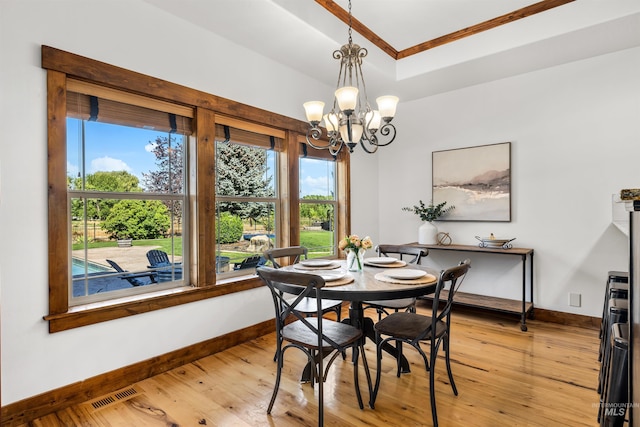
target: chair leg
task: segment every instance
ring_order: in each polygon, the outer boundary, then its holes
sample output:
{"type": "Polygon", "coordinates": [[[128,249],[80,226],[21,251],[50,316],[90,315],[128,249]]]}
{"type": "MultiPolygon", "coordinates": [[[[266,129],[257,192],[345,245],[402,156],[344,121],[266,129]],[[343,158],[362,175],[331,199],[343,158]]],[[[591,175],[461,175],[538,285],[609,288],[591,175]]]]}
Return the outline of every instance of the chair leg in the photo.
{"type": "Polygon", "coordinates": [[[352,349],[353,355],[352,357],[354,373],[354,382],[356,393],[357,398],[360,409],[363,409],[364,407],[360,390],[359,383],[358,362],[358,358],[360,350],[362,350],[364,356],[364,349],[359,346],[353,346],[352,349]]]}
{"type": "Polygon", "coordinates": [[[396,340],[397,360],[396,358],[397,364],[397,377],[400,378],[401,374],[401,362],[403,354],[403,350],[402,341],[396,340]]]}
{"type": "Polygon", "coordinates": [[[320,375],[317,377],[319,401],[318,406],[318,426],[324,426],[323,394],[324,384],[324,370],[323,365],[322,350],[318,350],[317,352],[313,351],[313,358],[319,357],[318,364],[316,368],[316,375],[320,375]]]}
{"type": "Polygon", "coordinates": [[[274,404],[279,388],[280,383],[283,364],[282,350],[279,347],[276,351],[276,363],[277,361],[276,379],[274,389],[267,411],[267,414],[270,414],[274,404]]]}
{"type": "Polygon", "coordinates": [[[372,383],[368,363],[365,352],[364,347],[364,342],[360,344],[360,352],[362,360],[364,371],[365,369],[365,377],[366,377],[369,394],[371,394],[372,388],[372,383]]]}
{"type": "Polygon", "coordinates": [[[438,427],[437,416],[436,404],[435,395],[435,361],[437,357],[436,353],[436,349],[432,346],[430,357],[431,361],[430,366],[431,364],[431,372],[429,373],[430,399],[432,413],[433,425],[434,427],[438,427]]]}
{"type": "Polygon", "coordinates": [[[458,393],[452,373],[450,361],[449,346],[450,343],[448,334],[444,336],[444,340],[445,360],[446,366],[450,383],[454,393],[454,395],[458,396],[458,393]]]}
{"type": "Polygon", "coordinates": [[[382,344],[380,341],[380,336],[376,333],[376,379],[374,388],[372,394],[371,392],[370,400],[369,404],[371,409],[375,409],[375,402],[379,388],[381,376],[381,371],[382,349],[382,344]]]}

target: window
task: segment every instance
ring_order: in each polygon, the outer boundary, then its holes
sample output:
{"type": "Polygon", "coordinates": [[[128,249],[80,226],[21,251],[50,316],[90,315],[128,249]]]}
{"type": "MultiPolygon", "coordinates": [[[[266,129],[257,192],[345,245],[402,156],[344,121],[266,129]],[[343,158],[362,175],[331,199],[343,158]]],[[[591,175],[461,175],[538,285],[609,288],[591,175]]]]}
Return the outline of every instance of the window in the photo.
{"type": "Polygon", "coordinates": [[[299,173],[300,213],[299,217],[300,243],[309,249],[309,258],[336,256],[336,243],[335,228],[337,211],[336,186],[336,161],[332,157],[320,155],[323,153],[303,145],[303,154],[299,160],[299,173]]]}
{"type": "MultiPolygon", "coordinates": [[[[182,235],[186,210],[185,150],[191,130],[191,118],[170,113],[132,105],[93,95],[91,86],[70,81],[67,88],[77,87],[85,93],[67,91],[67,176],[70,211],[68,227],[71,231],[71,257],[70,306],[111,299],[120,296],[144,293],[188,284],[188,276],[183,274],[183,247],[188,247],[188,234],[182,235]],[[147,257],[147,252],[154,250],[166,255],[166,261],[157,263],[147,257]]],[[[122,94],[111,92],[112,97],[125,98],[122,94]]]]}
{"type": "Polygon", "coordinates": [[[250,267],[236,274],[234,268],[252,255],[261,254],[257,244],[279,246],[300,245],[302,224],[310,215],[299,220],[301,207],[319,204],[324,213],[314,215],[313,224],[323,223],[331,237],[318,244],[308,242],[316,256],[335,256],[335,235],[345,234],[349,228],[349,172],[348,153],[341,153],[336,160],[316,153],[301,161],[307,123],[48,47],[42,46],[42,66],[47,72],[48,150],[48,177],[49,313],[45,316],[51,333],[263,286],[250,267]],[[315,194],[298,191],[302,181],[321,175],[299,173],[314,159],[319,160],[325,176],[334,176],[323,184],[319,199],[299,198],[315,194]],[[242,236],[234,243],[221,243],[224,232],[229,217],[239,217],[242,236]],[[235,187],[229,173],[241,174],[245,187],[235,187]],[[161,251],[160,265],[151,265],[157,258],[146,253],[153,249],[161,251]],[[253,234],[263,236],[249,248],[253,234]],[[98,280],[110,282],[102,288],[98,280]],[[229,257],[225,272],[224,257],[229,257]]]}
{"type": "Polygon", "coordinates": [[[263,251],[276,246],[277,222],[279,201],[277,165],[279,148],[283,144],[274,137],[240,130],[221,125],[224,139],[217,138],[216,144],[216,270],[220,277],[226,277],[254,272],[256,267],[264,263],[263,251]]]}

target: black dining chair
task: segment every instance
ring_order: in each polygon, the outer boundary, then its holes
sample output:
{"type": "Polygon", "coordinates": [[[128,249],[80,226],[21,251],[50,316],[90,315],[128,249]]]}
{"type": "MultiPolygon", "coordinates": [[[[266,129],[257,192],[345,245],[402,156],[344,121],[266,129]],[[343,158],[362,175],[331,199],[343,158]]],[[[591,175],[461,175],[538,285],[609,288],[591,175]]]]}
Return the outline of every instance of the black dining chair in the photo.
{"type": "MultiPolygon", "coordinates": [[[[450,356],[450,335],[451,309],[454,297],[470,267],[470,260],[466,259],[457,266],[441,271],[433,299],[432,312],[431,316],[408,312],[396,312],[385,317],[374,325],[376,333],[377,361],[377,369],[375,386],[370,401],[370,405],[373,409],[379,388],[381,377],[382,347],[390,341],[395,341],[399,358],[402,354],[402,343],[407,343],[416,349],[423,358],[427,372],[429,372],[430,402],[434,427],[438,426],[435,393],[435,364],[440,346],[445,353],[445,362],[449,379],[454,395],[458,395],[451,369],[450,356]],[[428,341],[430,345],[428,358],[420,346],[420,341],[428,341]],[[447,290],[446,297],[442,291],[447,290]],[[442,302],[443,307],[439,309],[442,302]]],[[[400,369],[398,368],[396,377],[400,377],[400,369]]]]}
{"type": "MultiPolygon", "coordinates": [[[[428,249],[419,246],[407,245],[380,244],[375,248],[379,256],[386,256],[397,255],[400,260],[404,260],[403,257],[407,257],[406,262],[409,264],[420,264],[422,257],[428,256],[428,249]]],[[[363,301],[363,308],[365,310],[371,308],[375,309],[378,315],[378,320],[381,320],[383,314],[388,315],[390,311],[396,312],[403,310],[411,312],[415,312],[416,298],[402,298],[404,299],[372,301],[363,301]]]]}
{"type": "Polygon", "coordinates": [[[324,426],[324,413],[323,402],[324,384],[330,367],[337,357],[348,349],[352,349],[353,357],[354,380],[356,395],[360,409],[364,407],[359,386],[358,371],[359,353],[363,354],[362,360],[367,377],[367,384],[372,385],[364,352],[362,331],[351,325],[327,319],[322,317],[322,294],[320,290],[325,284],[324,279],[318,275],[281,270],[263,266],[257,269],[257,274],[266,284],[271,292],[275,310],[276,332],[276,354],[277,368],[274,389],[266,414],[271,414],[281,380],[285,351],[291,348],[297,348],[305,354],[312,369],[311,384],[318,383],[318,426],[324,426]],[[306,298],[310,298],[316,302],[316,317],[308,317],[296,309],[306,298]],[[296,320],[290,321],[291,315],[296,320]]]}
{"type": "MultiPolygon", "coordinates": [[[[289,266],[298,263],[302,260],[306,260],[308,255],[308,249],[303,246],[290,246],[292,247],[277,248],[266,250],[263,255],[269,263],[271,261],[272,267],[277,269],[281,268],[282,259],[289,259],[289,266]]],[[[335,312],[337,317],[337,321],[341,320],[342,301],[326,299],[322,301],[322,310],[323,314],[335,312]]],[[[307,315],[315,315],[316,311],[316,302],[309,298],[299,302],[296,310],[307,315]]]]}

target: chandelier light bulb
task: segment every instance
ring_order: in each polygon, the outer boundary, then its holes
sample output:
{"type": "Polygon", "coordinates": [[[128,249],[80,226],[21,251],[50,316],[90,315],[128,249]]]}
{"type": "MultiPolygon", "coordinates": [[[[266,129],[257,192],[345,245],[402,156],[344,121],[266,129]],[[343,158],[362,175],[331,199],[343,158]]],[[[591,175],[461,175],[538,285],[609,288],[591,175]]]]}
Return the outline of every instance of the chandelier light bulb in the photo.
{"type": "Polygon", "coordinates": [[[339,108],[348,115],[355,109],[358,97],[358,88],[351,86],[347,86],[339,88],[335,92],[335,96],[337,100],[339,108]]]}
{"type": "Polygon", "coordinates": [[[310,101],[303,104],[306,114],[307,120],[311,123],[318,123],[321,121],[323,116],[324,102],[318,101],[310,101]]]}
{"type": "Polygon", "coordinates": [[[381,96],[376,99],[381,117],[389,121],[395,116],[397,104],[398,104],[399,98],[395,96],[381,96]]]}
{"type": "Polygon", "coordinates": [[[349,119],[341,122],[340,129],[340,134],[342,139],[345,143],[354,145],[358,143],[362,137],[363,131],[363,125],[357,120],[353,120],[349,119]]]}

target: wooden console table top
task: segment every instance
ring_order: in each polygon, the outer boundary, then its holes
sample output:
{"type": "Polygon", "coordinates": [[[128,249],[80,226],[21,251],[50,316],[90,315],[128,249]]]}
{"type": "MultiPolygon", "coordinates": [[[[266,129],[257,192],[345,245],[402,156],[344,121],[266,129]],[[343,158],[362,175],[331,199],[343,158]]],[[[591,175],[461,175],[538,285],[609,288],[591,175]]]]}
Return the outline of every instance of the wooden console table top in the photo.
{"type": "Polygon", "coordinates": [[[448,250],[463,251],[474,252],[497,253],[502,254],[525,255],[533,254],[534,250],[530,248],[513,247],[509,249],[480,247],[479,245],[467,245],[453,244],[449,245],[427,244],[421,244],[414,242],[409,244],[436,250],[448,250]]]}

